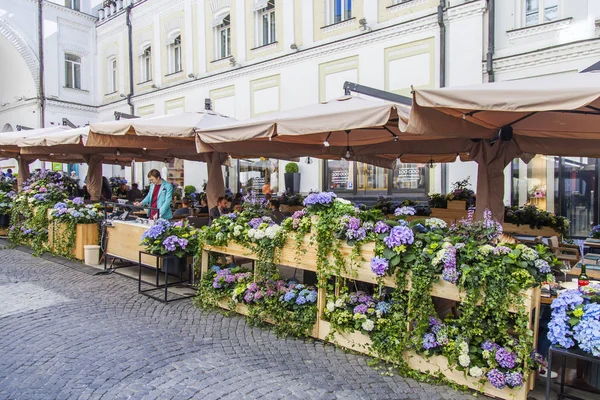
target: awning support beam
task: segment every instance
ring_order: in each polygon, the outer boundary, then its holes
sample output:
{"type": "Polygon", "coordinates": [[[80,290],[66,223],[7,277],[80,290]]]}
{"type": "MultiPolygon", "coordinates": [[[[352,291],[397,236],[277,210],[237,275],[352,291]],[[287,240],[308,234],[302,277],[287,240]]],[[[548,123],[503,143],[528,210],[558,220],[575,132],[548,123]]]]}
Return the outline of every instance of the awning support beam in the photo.
{"type": "Polygon", "coordinates": [[[408,97],[403,96],[393,93],[358,84],[352,82],[346,81],[344,84],[345,95],[349,95],[353,92],[366,95],[388,101],[401,104],[408,105],[412,105],[412,99],[408,97]]]}

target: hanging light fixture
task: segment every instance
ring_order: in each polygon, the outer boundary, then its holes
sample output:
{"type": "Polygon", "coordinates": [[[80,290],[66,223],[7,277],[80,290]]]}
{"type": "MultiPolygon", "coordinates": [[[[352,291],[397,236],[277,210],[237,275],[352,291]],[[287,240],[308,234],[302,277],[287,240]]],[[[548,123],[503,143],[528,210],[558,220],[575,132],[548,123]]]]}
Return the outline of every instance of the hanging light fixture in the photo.
{"type": "Polygon", "coordinates": [[[116,156],[120,156],[121,154],[119,149],[117,149],[116,152],[116,156]]]}
{"type": "Polygon", "coordinates": [[[328,141],[328,140],[330,137],[332,132],[329,132],[329,133],[323,143],[323,146],[326,147],[330,147],[330,145],[328,141]]]}
{"type": "Polygon", "coordinates": [[[431,169],[435,168],[436,166],[435,162],[434,164],[432,157],[429,162],[428,161],[427,166],[431,169]]]}
{"type": "Polygon", "coordinates": [[[354,156],[354,153],[352,149],[349,144],[349,138],[350,130],[346,130],[347,138],[347,145],[344,154],[344,159],[349,160],[354,156]]]}

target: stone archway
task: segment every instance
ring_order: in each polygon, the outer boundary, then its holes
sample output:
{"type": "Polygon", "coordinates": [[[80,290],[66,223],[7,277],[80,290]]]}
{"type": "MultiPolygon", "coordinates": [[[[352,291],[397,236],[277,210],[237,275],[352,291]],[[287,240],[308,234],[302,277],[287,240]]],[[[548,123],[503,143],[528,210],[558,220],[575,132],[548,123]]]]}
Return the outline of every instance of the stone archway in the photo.
{"type": "Polygon", "coordinates": [[[39,58],[37,52],[30,47],[22,36],[16,29],[12,27],[10,23],[0,17],[0,35],[7,39],[19,53],[27,65],[28,68],[35,83],[35,88],[39,87],[39,78],[40,74],[39,69],[39,58]]]}

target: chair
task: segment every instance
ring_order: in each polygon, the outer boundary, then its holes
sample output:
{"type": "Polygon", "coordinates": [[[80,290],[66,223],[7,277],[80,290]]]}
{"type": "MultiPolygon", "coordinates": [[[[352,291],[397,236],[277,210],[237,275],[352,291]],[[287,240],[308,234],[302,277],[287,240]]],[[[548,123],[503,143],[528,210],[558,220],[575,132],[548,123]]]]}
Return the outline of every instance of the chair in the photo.
{"type": "Polygon", "coordinates": [[[209,218],[207,217],[187,217],[189,224],[197,228],[199,228],[203,226],[208,226],[209,224],[209,218]]]}
{"type": "Polygon", "coordinates": [[[538,245],[539,244],[544,244],[543,242],[543,238],[542,236],[538,236],[533,239],[531,239],[517,238],[518,242],[524,244],[529,247],[534,247],[538,245]]]}
{"type": "Polygon", "coordinates": [[[560,242],[558,236],[553,236],[548,239],[548,243],[552,251],[555,255],[559,261],[566,261],[572,266],[578,263],[582,258],[579,247],[576,245],[569,244],[560,242]]]}

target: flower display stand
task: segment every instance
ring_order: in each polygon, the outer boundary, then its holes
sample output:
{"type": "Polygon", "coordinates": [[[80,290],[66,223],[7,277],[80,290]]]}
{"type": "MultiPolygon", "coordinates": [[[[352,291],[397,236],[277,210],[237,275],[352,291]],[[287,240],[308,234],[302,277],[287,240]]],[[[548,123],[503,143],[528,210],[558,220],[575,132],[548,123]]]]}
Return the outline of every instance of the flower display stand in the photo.
{"type": "Polygon", "coordinates": [[[503,232],[509,233],[517,235],[530,236],[538,236],[549,237],[554,236],[561,237],[561,234],[553,228],[546,226],[539,228],[532,228],[528,225],[517,225],[509,223],[503,223],[503,232]]]}
{"type": "MultiPolygon", "coordinates": [[[[72,255],[75,259],[82,260],[84,259],[84,245],[99,245],[99,234],[98,223],[92,223],[90,224],[76,224],[76,230],[75,245],[72,251],[72,255]]],[[[54,251],[57,249],[58,241],[64,240],[65,238],[67,226],[63,223],[53,222],[48,231],[48,243],[51,250],[54,251]]]]}
{"type": "MultiPolygon", "coordinates": [[[[526,400],[528,392],[534,387],[535,373],[530,373],[528,379],[521,388],[511,389],[507,388],[500,390],[487,383],[481,384],[479,380],[449,366],[445,357],[441,356],[424,357],[412,351],[405,351],[404,358],[410,367],[421,372],[433,374],[440,372],[449,380],[456,383],[498,398],[505,399],[526,400]]],[[[311,336],[321,340],[331,341],[338,346],[376,357],[371,347],[372,342],[369,336],[356,331],[331,334],[331,327],[329,322],[323,319],[323,312],[326,301],[326,291],[320,287],[317,300],[318,316],[311,336]]],[[[300,256],[296,253],[294,240],[288,239],[275,263],[309,271],[316,271],[316,261],[317,249],[315,240],[310,240],[310,234],[305,236],[301,245],[302,252],[300,256]]],[[[370,261],[374,254],[374,242],[361,245],[362,260],[347,268],[340,276],[359,281],[376,284],[376,277],[370,267],[370,261]]],[[[257,256],[250,249],[236,243],[231,242],[228,246],[220,247],[204,245],[202,254],[201,269],[203,275],[208,269],[209,251],[236,256],[240,256],[256,260],[257,256]]],[[[534,333],[534,344],[537,343],[537,335],[539,324],[540,294],[539,287],[523,292],[524,307],[529,318],[529,327],[534,333]]],[[[430,296],[459,302],[466,296],[455,285],[445,281],[440,277],[431,288],[430,296]]],[[[351,259],[352,248],[345,244],[340,244],[340,250],[347,260],[351,259]]],[[[248,307],[237,303],[235,311],[248,316],[248,307]]],[[[385,276],[384,286],[395,287],[395,277],[385,276]]],[[[220,307],[228,309],[229,305],[226,300],[219,303],[220,307]]],[[[410,284],[407,284],[406,290],[410,290],[410,284]]],[[[516,313],[516,308],[509,311],[516,313]]]]}

